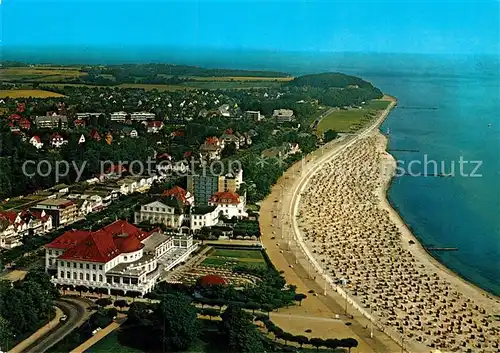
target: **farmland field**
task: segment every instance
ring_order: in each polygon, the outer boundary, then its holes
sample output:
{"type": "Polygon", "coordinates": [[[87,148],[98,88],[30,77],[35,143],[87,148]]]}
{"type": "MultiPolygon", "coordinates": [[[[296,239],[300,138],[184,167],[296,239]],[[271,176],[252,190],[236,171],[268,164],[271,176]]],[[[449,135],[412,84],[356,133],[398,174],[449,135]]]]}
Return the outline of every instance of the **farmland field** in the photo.
{"type": "Polygon", "coordinates": [[[0,81],[21,81],[26,80],[40,82],[44,82],[59,81],[69,79],[74,79],[74,78],[86,75],[86,73],[79,71],[79,68],[73,67],[13,67],[11,68],[4,68],[0,69],[0,81]]]}
{"type": "Polygon", "coordinates": [[[15,98],[26,98],[30,97],[39,98],[62,97],[64,96],[60,94],[53,92],[41,90],[35,90],[21,89],[19,90],[0,90],[0,98],[8,98],[6,97],[15,98]]]}

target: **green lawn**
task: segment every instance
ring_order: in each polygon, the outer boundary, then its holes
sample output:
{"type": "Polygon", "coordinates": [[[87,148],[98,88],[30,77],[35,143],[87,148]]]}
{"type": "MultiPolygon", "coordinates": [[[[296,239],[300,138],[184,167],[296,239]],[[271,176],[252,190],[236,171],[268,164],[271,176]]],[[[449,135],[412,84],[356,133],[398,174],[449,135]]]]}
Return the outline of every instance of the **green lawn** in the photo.
{"type": "Polygon", "coordinates": [[[202,261],[201,265],[219,267],[231,267],[244,265],[245,266],[254,267],[258,267],[267,268],[267,264],[262,255],[260,251],[256,250],[242,250],[220,249],[215,249],[207,258],[202,261]]]}
{"type": "Polygon", "coordinates": [[[330,129],[339,132],[351,132],[355,131],[361,127],[367,122],[373,119],[377,112],[377,111],[385,109],[391,102],[384,100],[372,100],[360,109],[352,108],[354,109],[344,110],[340,109],[331,113],[322,119],[317,128],[318,133],[321,134],[330,129]]]}

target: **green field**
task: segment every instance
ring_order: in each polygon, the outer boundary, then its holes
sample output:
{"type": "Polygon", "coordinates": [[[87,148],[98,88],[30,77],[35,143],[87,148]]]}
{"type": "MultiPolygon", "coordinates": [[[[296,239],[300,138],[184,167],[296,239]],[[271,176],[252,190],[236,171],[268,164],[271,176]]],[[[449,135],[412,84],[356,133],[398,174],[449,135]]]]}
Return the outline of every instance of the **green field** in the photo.
{"type": "Polygon", "coordinates": [[[257,250],[242,250],[220,249],[216,249],[208,255],[202,262],[201,264],[206,266],[223,267],[246,266],[267,268],[267,264],[263,257],[261,252],[257,250]]]}
{"type": "Polygon", "coordinates": [[[0,81],[20,81],[27,80],[39,82],[43,82],[60,81],[86,75],[84,72],[80,72],[78,67],[48,67],[18,67],[4,68],[0,69],[0,81]]]}
{"type": "Polygon", "coordinates": [[[346,110],[340,109],[331,113],[322,119],[317,128],[317,133],[322,134],[329,129],[339,132],[352,132],[357,130],[367,122],[371,120],[376,116],[377,112],[386,108],[391,103],[386,100],[372,100],[365,105],[360,109],[354,108],[346,110]]]}
{"type": "Polygon", "coordinates": [[[63,95],[53,92],[41,90],[30,90],[20,89],[18,90],[0,90],[0,98],[27,98],[29,97],[38,98],[63,97],[63,95]]]}

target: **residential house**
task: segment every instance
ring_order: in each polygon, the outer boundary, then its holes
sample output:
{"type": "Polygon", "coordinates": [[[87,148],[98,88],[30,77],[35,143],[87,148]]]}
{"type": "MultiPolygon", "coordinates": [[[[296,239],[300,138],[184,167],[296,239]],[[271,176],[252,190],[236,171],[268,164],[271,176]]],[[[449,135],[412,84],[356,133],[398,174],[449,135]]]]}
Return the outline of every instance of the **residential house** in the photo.
{"type": "Polygon", "coordinates": [[[18,126],[22,129],[26,130],[30,130],[31,128],[31,121],[25,118],[21,118],[18,122],[18,126]]]}
{"type": "Polygon", "coordinates": [[[86,124],[85,120],[81,119],[77,119],[75,120],[74,121],[74,125],[76,128],[81,127],[82,127],[82,128],[86,126],[86,124]]]}
{"type": "Polygon", "coordinates": [[[163,130],[164,125],[162,121],[148,121],[146,125],[147,127],[147,132],[150,133],[158,133],[162,128],[163,130]]]}
{"type": "Polygon", "coordinates": [[[26,210],[20,211],[20,218],[27,224],[27,228],[28,232],[32,235],[41,235],[51,231],[53,227],[52,221],[52,217],[44,211],[38,211],[34,210],[32,211],[26,210]]]}
{"type": "Polygon", "coordinates": [[[85,143],[86,140],[85,139],[84,135],[82,134],[79,139],[78,144],[81,144],[85,143]]]}
{"type": "Polygon", "coordinates": [[[169,197],[173,197],[177,199],[181,204],[186,205],[193,205],[194,203],[194,196],[188,191],[179,186],[175,186],[170,189],[166,190],[162,193],[162,196],[169,197]]]}
{"type": "Polygon", "coordinates": [[[193,230],[198,230],[204,227],[211,227],[217,225],[219,221],[220,208],[216,206],[199,206],[195,207],[191,210],[190,219],[190,228],[193,230]]]}
{"type": "Polygon", "coordinates": [[[98,131],[94,129],[90,132],[90,133],[89,137],[93,140],[96,141],[100,141],[101,139],[101,137],[98,131]]]}
{"type": "Polygon", "coordinates": [[[126,127],[121,130],[121,137],[125,137],[136,138],[138,137],[138,131],[132,128],[126,127]]]}
{"type": "Polygon", "coordinates": [[[29,143],[35,147],[35,148],[40,149],[43,147],[43,143],[41,141],[40,137],[35,135],[29,141],[29,143]]]}
{"type": "Polygon", "coordinates": [[[220,140],[216,137],[208,137],[205,141],[200,147],[200,154],[202,159],[210,161],[213,160],[219,160],[221,156],[221,152],[224,147],[224,142],[220,140]]]}
{"type": "Polygon", "coordinates": [[[52,276],[51,280],[55,285],[74,286],[83,285],[92,290],[101,289],[107,290],[108,294],[135,294],[143,295],[153,290],[162,273],[171,269],[180,263],[187,260],[191,253],[197,249],[197,244],[193,243],[192,235],[188,235],[175,233],[167,235],[158,229],[148,232],[142,230],[125,221],[119,220],[97,231],[86,231],[73,230],[66,232],[46,246],[45,257],[45,270],[52,276]]]}
{"type": "Polygon", "coordinates": [[[7,249],[11,249],[22,244],[22,238],[25,233],[27,229],[27,224],[23,221],[18,213],[14,211],[7,211],[5,212],[0,212],[0,248],[7,249]]]}
{"type": "Polygon", "coordinates": [[[78,213],[77,208],[75,203],[69,200],[60,198],[52,198],[40,202],[31,208],[30,211],[45,211],[45,213],[51,216],[54,227],[57,228],[61,226],[65,226],[72,223],[78,219],[78,213]]]}
{"type": "Polygon", "coordinates": [[[68,141],[63,138],[62,136],[57,133],[53,133],[51,136],[51,146],[55,148],[58,148],[64,145],[65,143],[66,145],[68,141]]]}
{"type": "Polygon", "coordinates": [[[88,112],[85,112],[81,113],[76,113],[76,118],[82,120],[87,120],[93,117],[95,118],[99,118],[100,116],[104,114],[105,113],[93,112],[95,113],[88,112]]]}
{"type": "Polygon", "coordinates": [[[246,200],[245,196],[232,192],[216,192],[210,197],[208,204],[211,206],[217,206],[225,217],[230,218],[234,217],[239,218],[247,217],[248,216],[245,210],[246,204],[246,200]]]}
{"type": "Polygon", "coordinates": [[[232,129],[228,129],[223,133],[219,139],[219,140],[223,146],[227,146],[232,143],[236,146],[236,150],[240,148],[241,141],[239,137],[234,134],[233,133],[232,129]]]}
{"type": "Polygon", "coordinates": [[[195,204],[199,206],[208,205],[209,200],[214,193],[219,192],[229,192],[236,193],[243,182],[243,170],[239,170],[221,176],[208,174],[201,175],[187,175],[187,191],[194,195],[195,204]]]}

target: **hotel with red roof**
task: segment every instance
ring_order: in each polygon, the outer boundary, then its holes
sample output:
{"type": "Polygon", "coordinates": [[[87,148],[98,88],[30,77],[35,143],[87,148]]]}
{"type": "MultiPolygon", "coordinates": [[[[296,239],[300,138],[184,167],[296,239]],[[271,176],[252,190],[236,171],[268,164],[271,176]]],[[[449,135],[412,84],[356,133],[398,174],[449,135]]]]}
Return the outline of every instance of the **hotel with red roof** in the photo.
{"type": "Polygon", "coordinates": [[[57,285],[71,289],[77,286],[85,286],[92,289],[103,289],[109,294],[113,294],[120,290],[123,296],[132,292],[142,295],[152,290],[163,272],[171,269],[187,259],[197,246],[193,241],[192,235],[184,235],[180,233],[170,234],[165,234],[159,229],[147,232],[123,220],[119,220],[97,231],[83,230],[71,230],[64,233],[46,246],[45,266],[48,273],[52,275],[52,282],[57,285]]]}

